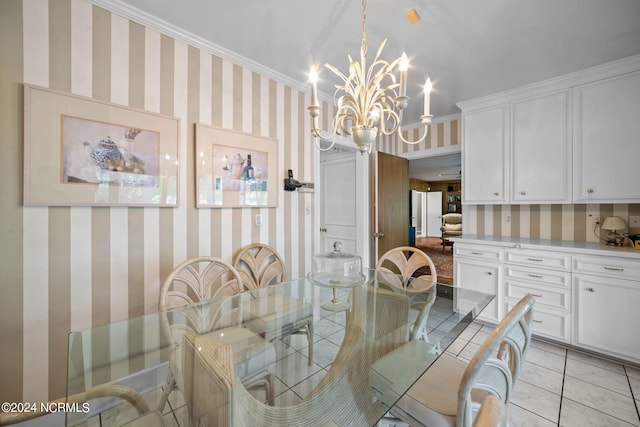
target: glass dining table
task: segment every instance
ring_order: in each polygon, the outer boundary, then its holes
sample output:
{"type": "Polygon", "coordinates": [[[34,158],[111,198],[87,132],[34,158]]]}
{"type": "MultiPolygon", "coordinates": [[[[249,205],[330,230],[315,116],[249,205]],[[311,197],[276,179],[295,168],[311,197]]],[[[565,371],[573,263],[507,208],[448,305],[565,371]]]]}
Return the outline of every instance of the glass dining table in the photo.
{"type": "Polygon", "coordinates": [[[495,296],[420,279],[410,279],[374,270],[366,270],[360,283],[339,287],[321,286],[305,277],[234,295],[223,296],[170,310],[71,333],[69,339],[67,402],[77,408],[66,412],[66,425],[96,425],[109,426],[134,425],[143,420],[154,425],[197,425],[370,426],[375,424],[454,341],[495,296]],[[252,337],[260,334],[252,327],[277,318],[283,302],[295,301],[312,316],[313,353],[308,351],[309,342],[305,335],[291,334],[266,342],[270,357],[256,357],[251,350],[236,351],[227,338],[219,339],[227,331],[244,331],[252,337]],[[239,372],[240,362],[252,356],[251,363],[269,374],[272,399],[262,387],[246,387],[239,372]],[[178,379],[176,389],[167,389],[167,376],[178,379]],[[166,406],[162,400],[167,393],[169,398],[166,406]]]}

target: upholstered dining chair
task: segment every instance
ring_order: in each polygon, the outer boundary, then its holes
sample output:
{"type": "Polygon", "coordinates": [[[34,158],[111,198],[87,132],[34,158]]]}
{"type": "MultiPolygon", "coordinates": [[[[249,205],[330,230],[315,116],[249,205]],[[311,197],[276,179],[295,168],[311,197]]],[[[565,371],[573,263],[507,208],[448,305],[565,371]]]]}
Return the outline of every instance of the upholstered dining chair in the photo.
{"type": "MultiPolygon", "coordinates": [[[[270,341],[282,338],[288,339],[292,334],[305,334],[308,342],[308,364],[311,365],[313,360],[313,310],[311,304],[299,299],[288,296],[271,294],[267,293],[258,301],[253,301],[246,306],[245,323],[247,327],[263,336],[270,341]]],[[[236,254],[233,265],[238,272],[245,287],[250,289],[265,288],[270,285],[285,281],[285,263],[274,247],[259,242],[242,247],[236,254]]]]}
{"type": "MultiPolygon", "coordinates": [[[[419,249],[409,246],[402,246],[391,249],[381,256],[376,265],[376,270],[380,273],[379,277],[387,284],[410,292],[414,286],[432,286],[432,283],[437,281],[437,273],[434,263],[428,255],[419,249]]],[[[409,313],[413,326],[410,339],[422,339],[428,342],[426,324],[431,306],[435,301],[435,288],[427,301],[416,302],[412,301],[409,313]]]]}
{"type": "MultiPolygon", "coordinates": [[[[186,318],[191,321],[176,322],[173,326],[170,321],[166,321],[164,328],[169,340],[176,346],[171,354],[169,376],[158,407],[162,410],[172,389],[176,387],[184,391],[185,383],[192,379],[183,377],[182,338],[185,333],[195,333],[203,337],[229,344],[233,351],[236,375],[247,388],[264,387],[268,403],[273,404],[274,394],[273,388],[276,353],[273,344],[256,333],[242,326],[242,311],[237,308],[233,310],[225,310],[226,316],[216,318],[215,323],[206,323],[199,319],[186,318]]],[[[239,274],[231,264],[219,258],[207,256],[202,256],[184,261],[169,274],[160,291],[159,300],[159,310],[179,318],[179,307],[203,301],[212,300],[219,303],[217,308],[233,300],[232,296],[246,290],[239,274]],[[176,310],[165,312],[170,309],[176,310]]]]}
{"type": "Polygon", "coordinates": [[[525,358],[531,339],[531,324],[535,299],[531,295],[527,295],[518,302],[486,339],[468,364],[446,353],[440,356],[431,368],[427,370],[391,410],[390,413],[412,425],[471,427],[482,402],[489,395],[494,395],[506,404],[509,400],[515,383],[525,358]]]}

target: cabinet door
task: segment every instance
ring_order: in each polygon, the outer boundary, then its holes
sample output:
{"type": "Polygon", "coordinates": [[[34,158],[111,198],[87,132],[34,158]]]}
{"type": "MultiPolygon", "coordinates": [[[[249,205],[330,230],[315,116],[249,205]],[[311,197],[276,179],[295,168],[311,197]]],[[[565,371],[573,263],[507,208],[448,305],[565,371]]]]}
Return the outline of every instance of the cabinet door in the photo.
{"type": "Polygon", "coordinates": [[[508,144],[508,103],[500,106],[488,109],[464,113],[462,117],[463,123],[463,144],[462,148],[463,188],[462,195],[464,203],[481,204],[504,204],[508,202],[508,161],[509,157],[508,144]]]}
{"type": "Polygon", "coordinates": [[[489,262],[480,260],[462,259],[454,259],[454,268],[455,286],[479,291],[495,295],[496,297],[482,312],[477,319],[497,323],[501,320],[502,316],[500,308],[502,307],[501,296],[499,292],[502,281],[502,269],[500,263],[489,262]]]}
{"type": "Polygon", "coordinates": [[[637,139],[640,134],[640,71],[576,87],[573,94],[574,144],[574,202],[629,203],[640,203],[640,168],[637,163],[640,158],[640,144],[637,139]]]}
{"type": "Polygon", "coordinates": [[[638,305],[640,300],[640,282],[620,279],[613,279],[608,277],[574,274],[575,310],[576,316],[575,329],[575,337],[577,345],[597,351],[636,362],[640,362],[640,342],[638,328],[640,324],[640,310],[638,305]]]}
{"type": "Polygon", "coordinates": [[[511,106],[511,203],[571,203],[571,151],[568,122],[569,110],[569,99],[567,90],[555,93],[515,102],[511,106]]]}

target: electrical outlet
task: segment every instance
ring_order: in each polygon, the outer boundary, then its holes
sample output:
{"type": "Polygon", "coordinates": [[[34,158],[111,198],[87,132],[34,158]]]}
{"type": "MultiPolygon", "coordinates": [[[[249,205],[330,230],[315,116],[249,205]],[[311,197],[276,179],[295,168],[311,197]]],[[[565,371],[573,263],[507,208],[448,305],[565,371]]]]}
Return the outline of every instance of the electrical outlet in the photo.
{"type": "Polygon", "coordinates": [[[640,216],[629,216],[628,227],[631,228],[640,228],[640,216]]]}

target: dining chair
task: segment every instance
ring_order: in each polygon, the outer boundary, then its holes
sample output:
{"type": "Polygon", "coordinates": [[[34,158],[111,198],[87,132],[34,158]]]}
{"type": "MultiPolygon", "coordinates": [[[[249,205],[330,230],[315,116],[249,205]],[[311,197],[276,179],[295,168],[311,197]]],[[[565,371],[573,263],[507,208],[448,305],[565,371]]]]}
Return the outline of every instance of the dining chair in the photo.
{"type": "Polygon", "coordinates": [[[392,415],[412,425],[471,427],[475,416],[487,395],[495,395],[506,405],[509,401],[513,388],[525,358],[531,339],[531,326],[534,302],[533,296],[529,294],[521,299],[504,318],[481,345],[469,363],[446,353],[440,356],[434,363],[396,404],[390,411],[392,415]]]}
{"type": "MultiPolygon", "coordinates": [[[[260,334],[270,341],[284,337],[287,343],[292,334],[305,334],[308,342],[308,364],[311,365],[313,360],[313,307],[304,300],[280,294],[266,293],[258,300],[254,300],[246,306],[245,321],[246,326],[255,332],[260,334]]],[[[285,265],[283,259],[273,247],[262,243],[254,243],[241,248],[235,256],[233,266],[238,272],[245,287],[251,289],[265,288],[270,285],[285,281],[285,265]]]]}
{"type": "Polygon", "coordinates": [[[428,255],[419,249],[411,246],[401,246],[392,249],[383,254],[379,259],[376,265],[377,270],[394,273],[405,278],[413,277],[417,277],[437,282],[437,273],[434,263],[428,255]]]}
{"type": "MultiPolygon", "coordinates": [[[[240,308],[221,310],[226,316],[216,317],[215,323],[208,323],[194,316],[189,317],[190,311],[179,312],[180,308],[211,299],[218,303],[218,308],[230,303],[242,304],[232,297],[246,290],[239,274],[232,265],[219,258],[207,256],[202,256],[184,261],[173,270],[164,282],[159,295],[159,310],[165,314],[163,326],[169,340],[175,347],[171,353],[169,375],[159,403],[159,409],[163,410],[170,392],[176,387],[184,391],[185,383],[192,379],[183,377],[182,340],[185,332],[192,332],[209,339],[223,342],[232,348],[235,361],[235,373],[247,388],[264,387],[268,404],[274,404],[274,374],[276,354],[273,344],[248,328],[242,327],[242,313],[240,308]],[[175,317],[182,313],[188,321],[171,322],[167,320],[170,314],[175,317]]],[[[214,318],[209,313],[208,318],[214,318]]]]}
{"type": "MultiPolygon", "coordinates": [[[[417,286],[429,287],[437,281],[437,274],[435,265],[429,256],[419,249],[409,246],[400,246],[392,249],[381,256],[376,265],[376,271],[383,273],[379,275],[387,285],[409,291],[417,286]]],[[[411,339],[422,339],[429,343],[427,333],[427,321],[430,309],[435,301],[435,288],[427,301],[411,302],[410,321],[414,326],[411,331],[411,339]]]]}

